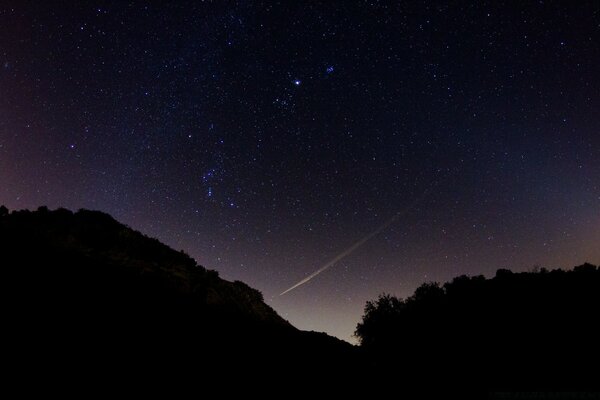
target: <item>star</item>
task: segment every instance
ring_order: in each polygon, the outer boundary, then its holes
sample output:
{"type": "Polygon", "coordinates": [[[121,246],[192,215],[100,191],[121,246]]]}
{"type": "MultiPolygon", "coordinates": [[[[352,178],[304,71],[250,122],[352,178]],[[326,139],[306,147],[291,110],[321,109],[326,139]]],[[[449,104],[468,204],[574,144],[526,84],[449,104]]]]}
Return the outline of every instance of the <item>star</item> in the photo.
{"type": "Polygon", "coordinates": [[[293,81],[293,82],[295,86],[300,86],[301,84],[301,80],[297,79],[293,81]]]}

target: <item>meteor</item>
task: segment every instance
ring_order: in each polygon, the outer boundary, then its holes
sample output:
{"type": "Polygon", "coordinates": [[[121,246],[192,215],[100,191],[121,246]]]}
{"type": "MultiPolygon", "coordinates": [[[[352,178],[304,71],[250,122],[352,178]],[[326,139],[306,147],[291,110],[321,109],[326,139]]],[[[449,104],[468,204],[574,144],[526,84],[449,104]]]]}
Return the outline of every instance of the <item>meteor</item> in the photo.
{"type": "Polygon", "coordinates": [[[405,214],[416,205],[419,201],[423,199],[428,192],[437,182],[435,182],[430,186],[408,206],[404,209],[396,213],[383,224],[373,231],[337,255],[331,260],[314,272],[291,287],[281,293],[280,297],[308,282],[331,267],[339,261],[352,253],[369,240],[387,228],[401,216],[405,214]]]}

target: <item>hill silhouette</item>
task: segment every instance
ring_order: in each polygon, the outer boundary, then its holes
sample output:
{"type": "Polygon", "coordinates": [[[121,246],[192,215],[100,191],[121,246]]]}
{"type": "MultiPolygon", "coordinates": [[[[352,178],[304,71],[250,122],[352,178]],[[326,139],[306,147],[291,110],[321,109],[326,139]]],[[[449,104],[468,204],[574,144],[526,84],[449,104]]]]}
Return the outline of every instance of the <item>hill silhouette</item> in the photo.
{"type": "Polygon", "coordinates": [[[47,373],[76,374],[107,368],[112,374],[124,376],[169,377],[181,380],[183,376],[224,377],[233,380],[271,374],[290,375],[349,369],[355,348],[347,343],[322,333],[300,331],[283,319],[265,303],[260,292],[239,281],[231,282],[221,279],[217,272],[205,269],[187,255],[133,230],[101,212],[84,210],[74,213],[65,209],[50,211],[44,206],[33,212],[27,210],[11,212],[0,206],[0,261],[2,273],[1,288],[6,307],[4,324],[16,369],[31,372],[32,368],[47,373]]]}
{"type": "Polygon", "coordinates": [[[26,385],[85,383],[86,388],[125,384],[150,391],[157,385],[201,392],[211,386],[223,394],[243,392],[278,393],[279,388],[294,389],[294,393],[323,394],[324,388],[335,393],[406,394],[455,391],[578,390],[593,388],[597,382],[600,333],[596,322],[600,305],[600,268],[586,263],[569,271],[558,270],[521,273],[499,270],[494,278],[459,276],[447,284],[425,283],[410,298],[402,299],[385,294],[367,303],[362,321],[357,325],[358,348],[322,333],[298,331],[265,303],[260,292],[241,282],[228,282],[181,251],[177,251],[122,224],[103,212],[83,210],[74,213],[65,209],[10,212],[0,206],[0,288],[3,300],[3,360],[13,375],[26,378],[26,385]]]}
{"type": "Polygon", "coordinates": [[[422,285],[406,300],[384,293],[376,300],[367,303],[362,321],[357,325],[356,334],[375,369],[403,377],[405,381],[418,385],[428,381],[427,387],[442,390],[450,388],[481,388],[487,391],[522,390],[574,390],[591,389],[598,386],[598,365],[592,361],[600,359],[600,330],[598,326],[600,307],[600,268],[590,264],[583,264],[569,271],[559,270],[516,273],[504,269],[498,270],[494,278],[460,276],[445,284],[427,283],[422,285]]]}

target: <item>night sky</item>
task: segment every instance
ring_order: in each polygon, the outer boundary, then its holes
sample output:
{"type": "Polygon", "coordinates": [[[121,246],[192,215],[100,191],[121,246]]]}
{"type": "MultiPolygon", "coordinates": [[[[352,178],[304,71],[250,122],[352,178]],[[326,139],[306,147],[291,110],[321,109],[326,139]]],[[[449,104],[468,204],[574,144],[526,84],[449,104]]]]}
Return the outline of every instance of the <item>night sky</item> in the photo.
{"type": "Polygon", "coordinates": [[[300,329],[324,331],[350,341],[366,301],[385,291],[404,297],[425,281],[446,281],[459,274],[493,275],[498,268],[526,271],[537,265],[552,268],[600,262],[600,5],[597,1],[467,2],[457,5],[428,2],[206,2],[62,2],[0,1],[0,203],[14,210],[41,206],[97,209],[192,256],[201,264],[230,280],[241,280],[262,291],[268,304],[300,329]],[[399,213],[397,218],[385,229],[317,277],[283,296],[278,295],[319,268],[399,213]]]}

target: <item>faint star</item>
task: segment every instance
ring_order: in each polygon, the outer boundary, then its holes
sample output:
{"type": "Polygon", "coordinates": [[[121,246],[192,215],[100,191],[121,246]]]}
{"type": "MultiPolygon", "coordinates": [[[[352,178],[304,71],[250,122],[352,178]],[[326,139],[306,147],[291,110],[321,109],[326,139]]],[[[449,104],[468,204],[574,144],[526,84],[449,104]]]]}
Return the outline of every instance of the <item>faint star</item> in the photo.
{"type": "Polygon", "coordinates": [[[334,72],[334,67],[332,66],[328,66],[326,69],[326,73],[329,74],[333,72],[334,72]]]}

